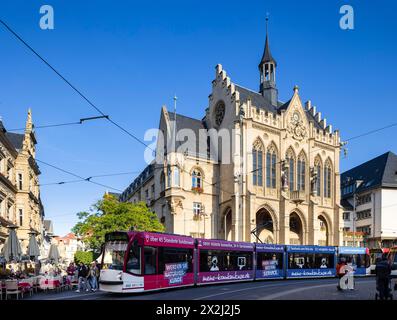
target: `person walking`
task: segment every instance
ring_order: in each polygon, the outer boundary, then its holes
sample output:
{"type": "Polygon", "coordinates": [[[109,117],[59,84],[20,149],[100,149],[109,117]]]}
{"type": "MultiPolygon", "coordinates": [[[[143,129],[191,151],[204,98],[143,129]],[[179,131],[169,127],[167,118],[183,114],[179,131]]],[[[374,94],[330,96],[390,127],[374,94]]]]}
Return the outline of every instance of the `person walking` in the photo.
{"type": "Polygon", "coordinates": [[[389,289],[389,284],[391,271],[391,267],[388,261],[387,256],[386,254],[383,254],[381,260],[377,263],[375,268],[376,280],[377,289],[379,292],[379,296],[380,300],[383,300],[388,298],[390,294],[392,294],[389,289]]]}
{"type": "Polygon", "coordinates": [[[342,290],[341,286],[340,285],[341,279],[345,274],[345,273],[342,268],[342,267],[346,265],[346,259],[343,257],[341,257],[336,267],[336,272],[338,279],[338,283],[337,288],[338,290],[342,290]]]}
{"type": "Polygon", "coordinates": [[[92,289],[90,290],[95,292],[98,288],[98,282],[99,270],[95,262],[92,262],[91,267],[89,272],[90,276],[89,279],[89,283],[91,288],[92,289]]]}
{"type": "Polygon", "coordinates": [[[83,292],[85,287],[86,292],[87,291],[89,291],[87,284],[88,270],[86,266],[86,265],[81,262],[80,263],[78,269],[78,288],[76,291],[76,292],[80,292],[80,290],[82,287],[83,285],[83,292]]]}

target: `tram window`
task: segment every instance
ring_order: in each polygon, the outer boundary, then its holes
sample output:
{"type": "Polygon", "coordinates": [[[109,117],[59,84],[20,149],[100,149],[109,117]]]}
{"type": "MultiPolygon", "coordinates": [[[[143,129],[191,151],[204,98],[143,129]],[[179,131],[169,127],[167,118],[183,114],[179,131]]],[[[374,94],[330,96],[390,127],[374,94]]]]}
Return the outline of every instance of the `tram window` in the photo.
{"type": "Polygon", "coordinates": [[[176,263],[187,262],[187,268],[186,272],[189,273],[193,272],[193,262],[192,264],[193,256],[193,249],[177,248],[159,247],[158,252],[159,274],[163,274],[165,270],[165,265],[167,264],[176,263]]]}
{"type": "Polygon", "coordinates": [[[200,271],[204,272],[225,271],[233,271],[248,270],[252,270],[252,263],[253,253],[245,251],[234,251],[212,250],[200,250],[200,271]]]}
{"type": "Polygon", "coordinates": [[[315,254],[315,257],[314,268],[334,268],[334,255],[332,254],[315,254]]]}
{"type": "Polygon", "coordinates": [[[344,254],[346,255],[341,255],[340,254],[339,259],[343,258],[341,257],[345,258],[347,264],[351,264],[356,266],[360,268],[365,268],[369,266],[369,260],[367,255],[363,254],[344,254]]]}
{"type": "Polygon", "coordinates": [[[288,268],[291,269],[310,269],[314,268],[314,255],[312,254],[298,253],[289,253],[288,256],[288,268]]]}
{"type": "Polygon", "coordinates": [[[134,274],[141,275],[141,247],[136,244],[138,243],[134,243],[130,248],[126,269],[127,271],[134,274]]]}
{"type": "Polygon", "coordinates": [[[151,275],[156,274],[156,248],[152,247],[146,247],[148,246],[144,247],[144,274],[147,275],[151,275]]]}
{"type": "Polygon", "coordinates": [[[278,269],[283,269],[283,253],[262,252],[258,252],[257,255],[257,270],[278,269]]]}

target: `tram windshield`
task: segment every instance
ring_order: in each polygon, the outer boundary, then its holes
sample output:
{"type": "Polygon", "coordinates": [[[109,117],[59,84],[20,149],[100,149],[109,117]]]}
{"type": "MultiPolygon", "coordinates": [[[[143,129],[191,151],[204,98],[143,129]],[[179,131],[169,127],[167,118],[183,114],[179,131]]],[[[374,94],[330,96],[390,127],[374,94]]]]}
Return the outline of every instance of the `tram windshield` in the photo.
{"type": "Polygon", "coordinates": [[[127,248],[127,242],[121,241],[110,241],[105,244],[103,259],[103,267],[104,269],[108,269],[123,270],[124,260],[127,248]]]}

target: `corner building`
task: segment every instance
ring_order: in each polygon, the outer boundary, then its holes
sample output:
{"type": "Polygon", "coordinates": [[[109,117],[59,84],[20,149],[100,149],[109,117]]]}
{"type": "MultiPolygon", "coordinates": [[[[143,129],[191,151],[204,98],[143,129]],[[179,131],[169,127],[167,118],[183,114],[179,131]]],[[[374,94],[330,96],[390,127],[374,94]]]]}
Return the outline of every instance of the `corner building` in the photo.
{"type": "Polygon", "coordinates": [[[286,102],[279,101],[276,80],[277,64],[270,51],[269,39],[266,34],[265,48],[258,67],[260,76],[259,91],[250,90],[233,82],[221,65],[217,65],[207,108],[202,119],[194,119],[169,111],[164,106],[161,110],[159,132],[169,141],[174,141],[173,145],[157,143],[156,156],[164,155],[163,159],[152,162],[130,185],[120,196],[121,201],[145,201],[165,225],[167,232],[201,237],[254,242],[259,238],[264,243],[328,245],[339,245],[343,226],[341,217],[339,160],[340,156],[340,136],[308,100],[304,105],[299,97],[299,89],[295,85],[291,98],[286,102]],[[215,132],[222,138],[210,139],[215,132]],[[220,157],[216,151],[227,150],[220,157]]]}

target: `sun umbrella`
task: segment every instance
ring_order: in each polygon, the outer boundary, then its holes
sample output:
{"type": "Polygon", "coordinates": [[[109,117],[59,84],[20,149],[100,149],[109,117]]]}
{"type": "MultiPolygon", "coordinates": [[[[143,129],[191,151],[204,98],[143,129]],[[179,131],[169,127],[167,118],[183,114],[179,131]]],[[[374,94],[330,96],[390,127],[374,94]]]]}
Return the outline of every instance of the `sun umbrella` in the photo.
{"type": "Polygon", "coordinates": [[[34,232],[31,232],[27,251],[27,255],[30,256],[32,260],[35,260],[40,254],[40,250],[34,232]]]}
{"type": "Polygon", "coordinates": [[[21,246],[16,233],[15,228],[9,228],[9,234],[3,248],[2,254],[7,262],[14,261],[12,260],[19,261],[21,256],[22,252],[21,246]]]}
{"type": "Polygon", "coordinates": [[[60,257],[57,245],[55,244],[51,244],[50,248],[49,253],[48,259],[57,263],[58,262],[60,257]]]}

